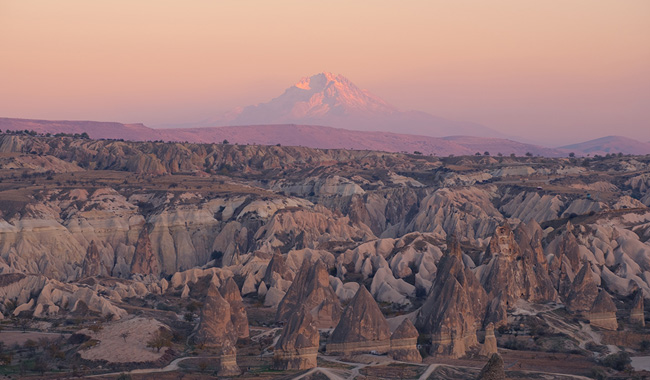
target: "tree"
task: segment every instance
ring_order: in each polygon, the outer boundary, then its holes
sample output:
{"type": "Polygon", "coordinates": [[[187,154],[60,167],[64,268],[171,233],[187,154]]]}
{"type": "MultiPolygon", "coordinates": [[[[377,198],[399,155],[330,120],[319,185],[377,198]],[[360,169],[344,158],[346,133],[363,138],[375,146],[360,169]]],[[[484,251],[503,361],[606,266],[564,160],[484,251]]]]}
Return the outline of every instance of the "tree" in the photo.
{"type": "Polygon", "coordinates": [[[226,139],[224,139],[222,143],[225,145],[229,144],[229,141],[226,139]]]}
{"type": "Polygon", "coordinates": [[[159,353],[161,348],[166,347],[171,347],[172,343],[172,335],[170,331],[162,327],[153,334],[151,339],[147,342],[147,346],[156,349],[159,353]]]}
{"type": "Polygon", "coordinates": [[[476,156],[481,156],[480,152],[476,152],[475,155],[476,156]]]}
{"type": "Polygon", "coordinates": [[[485,151],[484,154],[484,156],[490,156],[490,155],[489,151],[485,151]]]}
{"type": "Polygon", "coordinates": [[[126,340],[129,336],[131,334],[127,331],[120,333],[120,337],[123,338],[124,342],[126,342],[126,340]]]}
{"type": "Polygon", "coordinates": [[[422,152],[418,151],[417,151],[412,152],[416,155],[422,155],[422,152]]]}
{"type": "Polygon", "coordinates": [[[527,157],[531,157],[534,155],[530,152],[526,152],[525,156],[526,155],[527,157]]]}
{"type": "Polygon", "coordinates": [[[80,137],[84,139],[88,139],[90,138],[87,132],[82,132],[84,133],[81,133],[80,137]]]}
{"type": "Polygon", "coordinates": [[[570,152],[569,155],[569,157],[573,158],[574,156],[575,158],[575,153],[574,152],[570,152]]]}

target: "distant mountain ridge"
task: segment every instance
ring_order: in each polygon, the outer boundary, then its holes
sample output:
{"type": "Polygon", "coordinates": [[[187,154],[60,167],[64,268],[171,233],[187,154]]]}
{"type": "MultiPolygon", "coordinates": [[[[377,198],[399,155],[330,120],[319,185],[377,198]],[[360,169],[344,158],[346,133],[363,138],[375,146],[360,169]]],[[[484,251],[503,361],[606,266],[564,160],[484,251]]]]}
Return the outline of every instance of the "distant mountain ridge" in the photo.
{"type": "Polygon", "coordinates": [[[619,153],[641,155],[650,154],[650,142],[643,142],[625,137],[621,136],[608,136],[599,138],[575,144],[568,145],[558,148],[569,151],[573,151],[577,153],[596,155],[597,154],[601,155],[619,153]]]}
{"type": "Polygon", "coordinates": [[[503,137],[504,135],[487,127],[474,123],[453,121],[418,111],[402,111],[369,92],[358,87],[344,76],[325,72],[309,77],[304,77],[294,85],[285,90],[283,94],[265,103],[237,108],[219,117],[212,118],[191,126],[199,127],[250,125],[290,124],[327,126],[353,130],[391,132],[398,130],[403,133],[436,137],[455,135],[466,135],[486,137],[503,137]]]}
{"type": "Polygon", "coordinates": [[[9,118],[0,118],[0,130],[33,130],[39,133],[88,133],[92,139],[121,139],[137,141],[186,141],[196,143],[219,143],[227,139],[230,143],[247,144],[300,146],[320,148],[368,150],[430,154],[441,156],[456,155],[470,155],[487,152],[493,155],[500,153],[504,155],[515,154],[519,156],[529,153],[549,157],[562,157],[573,151],[576,155],[591,155],[613,153],[635,154],[637,155],[650,154],[650,143],[643,142],[619,136],[610,136],[557,148],[550,148],[506,139],[469,136],[449,136],[440,138],[427,136],[386,132],[375,132],[359,131],[321,126],[292,124],[235,126],[202,128],[154,129],[141,124],[125,124],[114,122],[80,121],[56,121],[9,118]]]}
{"type": "Polygon", "coordinates": [[[433,154],[441,156],[482,154],[487,151],[494,155],[500,153],[507,155],[514,153],[521,156],[529,152],[535,155],[554,157],[566,155],[564,151],[505,139],[459,136],[441,138],[385,132],[368,132],[309,125],[266,125],[170,129],[153,129],[140,124],[125,124],[109,122],[79,121],[54,121],[0,118],[0,130],[33,130],[39,133],[88,133],[91,138],[100,139],[121,139],[137,141],[151,141],[155,140],[174,141],[185,141],[197,143],[219,143],[227,139],[230,143],[246,144],[303,146],[317,148],[349,149],[412,153],[416,151],[426,154],[433,154]]]}

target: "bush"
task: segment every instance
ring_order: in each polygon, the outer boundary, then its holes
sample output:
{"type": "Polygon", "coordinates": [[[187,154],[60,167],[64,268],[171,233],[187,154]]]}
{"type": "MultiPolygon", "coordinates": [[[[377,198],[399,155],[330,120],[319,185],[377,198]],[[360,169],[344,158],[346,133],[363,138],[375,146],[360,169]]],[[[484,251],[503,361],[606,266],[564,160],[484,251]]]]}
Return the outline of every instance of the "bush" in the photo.
{"type": "Polygon", "coordinates": [[[592,368],[589,376],[594,379],[599,380],[603,380],[607,379],[608,376],[607,375],[602,369],[598,368],[592,368]]]}
{"type": "Polygon", "coordinates": [[[618,371],[622,371],[626,369],[626,367],[631,364],[631,360],[630,355],[626,352],[622,351],[617,353],[608,355],[602,360],[602,364],[607,367],[614,369],[618,371]]]}
{"type": "Polygon", "coordinates": [[[643,340],[640,344],[640,350],[644,352],[646,352],[650,350],[650,341],[646,340],[643,340]]]}

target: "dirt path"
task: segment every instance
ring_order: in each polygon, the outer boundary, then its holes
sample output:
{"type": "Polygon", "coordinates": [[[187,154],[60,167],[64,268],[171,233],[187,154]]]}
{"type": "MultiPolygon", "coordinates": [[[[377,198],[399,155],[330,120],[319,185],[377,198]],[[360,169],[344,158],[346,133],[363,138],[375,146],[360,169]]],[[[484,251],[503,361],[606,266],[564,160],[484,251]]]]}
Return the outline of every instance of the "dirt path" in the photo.
{"type": "Polygon", "coordinates": [[[440,364],[430,364],[427,369],[419,378],[419,380],[426,380],[431,375],[434,370],[440,366],[440,364]]]}
{"type": "Polygon", "coordinates": [[[354,378],[352,377],[342,377],[333,370],[328,368],[320,367],[316,367],[305,373],[301,375],[294,378],[294,380],[302,379],[303,378],[316,372],[318,372],[322,373],[327,376],[330,380],[344,380],[354,378]]]}
{"type": "Polygon", "coordinates": [[[129,374],[141,374],[156,373],[169,372],[174,371],[180,369],[179,364],[181,362],[190,359],[195,359],[199,358],[208,359],[219,359],[216,356],[212,357],[193,357],[183,357],[175,359],[166,366],[162,368],[155,368],[137,369],[127,372],[117,372],[100,374],[85,376],[88,377],[117,376],[118,376],[124,373],[129,374]]]}

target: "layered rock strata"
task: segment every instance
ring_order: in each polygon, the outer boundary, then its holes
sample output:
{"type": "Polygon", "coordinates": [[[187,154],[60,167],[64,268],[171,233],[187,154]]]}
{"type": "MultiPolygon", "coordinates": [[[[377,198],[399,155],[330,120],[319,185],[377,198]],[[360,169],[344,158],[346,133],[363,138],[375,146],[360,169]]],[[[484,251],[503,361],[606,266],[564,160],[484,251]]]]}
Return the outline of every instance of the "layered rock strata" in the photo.
{"type": "Polygon", "coordinates": [[[249,337],[249,326],[247,312],[241,296],[240,290],[231,276],[225,282],[220,289],[221,296],[230,304],[231,319],[239,339],[245,339],[249,337]]]}
{"type": "Polygon", "coordinates": [[[635,295],[634,299],[630,313],[630,322],[637,325],[645,326],[644,305],[644,301],[643,292],[640,290],[638,290],[635,295]]]}
{"type": "Polygon", "coordinates": [[[338,324],[341,316],[342,309],[339,299],[330,284],[328,271],[325,265],[320,259],[311,264],[310,260],[305,259],[302,264],[292,284],[279,304],[275,319],[280,322],[286,322],[292,313],[296,311],[302,304],[310,314],[311,313],[318,328],[332,328],[338,324]]]}
{"type": "Polygon", "coordinates": [[[435,280],[430,293],[417,316],[415,325],[421,333],[429,336],[431,340],[431,354],[448,356],[456,358],[464,356],[471,347],[478,345],[476,333],[483,320],[488,303],[486,293],[472,272],[466,268],[457,253],[452,252],[445,255],[439,262],[438,275],[435,280]]]}
{"type": "Polygon", "coordinates": [[[591,325],[608,330],[616,330],[618,326],[616,315],[617,309],[610,295],[605,290],[601,290],[598,295],[592,307],[587,315],[591,325]]]}
{"type": "Polygon", "coordinates": [[[498,351],[497,346],[497,342],[494,331],[494,325],[490,322],[485,329],[485,339],[483,344],[480,350],[480,354],[484,356],[491,357],[492,354],[496,354],[498,351]]]}
{"type": "Polygon", "coordinates": [[[211,283],[208,290],[201,313],[201,318],[197,332],[194,338],[196,342],[205,346],[217,349],[220,361],[219,370],[219,376],[228,376],[241,373],[236,362],[236,349],[235,344],[237,340],[238,334],[232,322],[231,311],[230,305],[221,295],[214,283],[211,283]]]}
{"type": "Polygon", "coordinates": [[[317,356],[318,352],[320,335],[315,322],[311,314],[305,307],[301,307],[300,309],[291,315],[280,336],[275,346],[273,364],[274,368],[280,370],[303,370],[317,367],[317,356]]]}
{"type": "Polygon", "coordinates": [[[390,338],[391,336],[388,324],[377,304],[365,286],[360,286],[356,294],[344,311],[338,324],[334,330],[326,347],[328,353],[333,354],[350,355],[360,353],[369,353],[371,352],[383,354],[389,351],[391,346],[390,338]]]}
{"type": "Polygon", "coordinates": [[[391,337],[389,356],[395,360],[401,361],[418,363],[422,362],[422,358],[417,348],[417,342],[419,334],[417,330],[409,319],[405,318],[404,320],[393,333],[391,337]]]}

